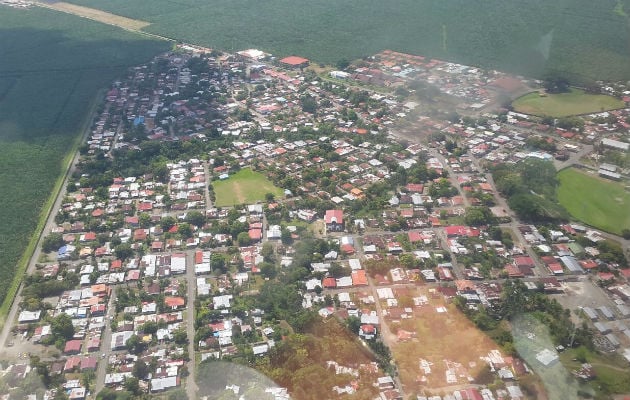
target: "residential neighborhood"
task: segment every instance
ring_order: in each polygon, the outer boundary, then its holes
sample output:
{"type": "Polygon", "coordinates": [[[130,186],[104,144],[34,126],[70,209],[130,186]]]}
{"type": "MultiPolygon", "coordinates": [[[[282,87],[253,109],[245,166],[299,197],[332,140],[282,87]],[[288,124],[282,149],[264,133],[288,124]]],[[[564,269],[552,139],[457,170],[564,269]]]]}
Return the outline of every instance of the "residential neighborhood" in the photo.
{"type": "MultiPolygon", "coordinates": [[[[546,196],[545,180],[525,194],[513,194],[515,170],[534,183],[550,168],[554,171],[570,167],[628,186],[628,165],[630,108],[581,116],[574,126],[510,110],[504,100],[541,88],[541,81],[388,50],[353,63],[342,71],[315,72],[313,62],[296,55],[279,59],[254,49],[231,54],[184,45],[130,71],[107,89],[61,195],[61,202],[41,240],[41,250],[14,303],[15,320],[5,323],[3,350],[17,360],[1,367],[5,382],[14,389],[30,371],[45,371],[43,398],[94,399],[105,390],[166,398],[203,398],[205,365],[225,361],[250,367],[275,381],[261,389],[271,399],[301,398],[296,386],[316,378],[322,382],[311,390],[322,398],[401,399],[536,399],[544,386],[543,370],[554,366],[565,350],[581,345],[605,354],[616,354],[630,364],[630,238],[552,214],[546,203],[535,211],[523,206],[516,196],[546,196]],[[503,335],[497,320],[515,318],[519,305],[563,325],[550,334],[552,345],[530,339],[536,350],[531,358],[519,353],[514,331],[503,335]],[[308,364],[312,375],[302,371],[300,361],[308,364]],[[294,368],[296,378],[281,373],[294,368]],[[334,337],[344,339],[333,349],[334,337]],[[276,365],[283,358],[291,367],[276,365]]],[[[246,384],[226,377],[222,390],[248,398],[246,384]]],[[[630,103],[630,90],[620,85],[601,89],[630,103]]],[[[584,381],[591,379],[587,362],[571,375],[584,381]]]]}

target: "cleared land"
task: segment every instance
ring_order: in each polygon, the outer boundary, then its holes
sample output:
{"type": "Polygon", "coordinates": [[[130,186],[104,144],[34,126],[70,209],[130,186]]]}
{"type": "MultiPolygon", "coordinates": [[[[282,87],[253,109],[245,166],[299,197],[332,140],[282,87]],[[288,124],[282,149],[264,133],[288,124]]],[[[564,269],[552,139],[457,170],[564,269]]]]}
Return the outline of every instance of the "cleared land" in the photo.
{"type": "MultiPolygon", "coordinates": [[[[630,54],[627,50],[629,33],[628,17],[614,12],[614,1],[570,0],[543,1],[491,0],[476,2],[457,0],[439,2],[426,0],[401,0],[394,3],[378,0],[365,0],[289,2],[285,0],[268,0],[263,3],[253,0],[151,0],[149,7],[146,0],[65,0],[71,3],[100,9],[119,15],[151,22],[144,31],[210,47],[233,50],[257,47],[280,56],[296,54],[321,62],[334,64],[341,59],[355,59],[389,49],[533,76],[542,76],[548,71],[562,72],[575,79],[630,79],[630,54]]],[[[630,1],[623,0],[626,11],[630,1]]]]}
{"type": "Polygon", "coordinates": [[[16,265],[25,250],[41,216],[42,210],[64,166],[63,162],[78,134],[98,89],[106,87],[130,67],[142,63],[169,47],[167,43],[148,39],[116,28],[66,14],[41,8],[21,10],[0,6],[0,52],[3,56],[0,65],[0,189],[0,296],[0,302],[4,299],[16,273],[16,265]]]}
{"type": "Polygon", "coordinates": [[[569,168],[557,173],[560,184],[558,191],[558,200],[573,217],[590,225],[612,233],[620,234],[621,230],[625,228],[630,228],[630,193],[625,190],[623,185],[615,182],[609,181],[573,168],[569,168]]]}
{"type": "Polygon", "coordinates": [[[56,10],[72,14],[90,19],[107,24],[118,26],[125,29],[134,30],[139,30],[151,24],[144,21],[132,19],[106,12],[93,8],[85,7],[63,2],[55,2],[57,3],[46,4],[45,6],[56,10]]]}
{"type": "Polygon", "coordinates": [[[625,103],[618,99],[611,96],[590,94],[584,92],[583,90],[572,88],[569,93],[549,94],[542,96],[537,92],[530,93],[515,100],[513,104],[515,111],[540,116],[548,116],[557,118],[569,116],[610,110],[624,107],[625,103]]]}
{"type": "Polygon", "coordinates": [[[413,318],[387,322],[393,335],[399,336],[391,346],[393,357],[397,363],[402,383],[407,388],[420,393],[424,390],[438,390],[445,387],[469,384],[467,377],[474,379],[474,383],[487,383],[488,374],[479,357],[487,355],[492,350],[501,348],[476,327],[473,323],[452,304],[448,304],[441,298],[437,299],[425,288],[412,289],[398,298],[400,304],[409,303],[412,297],[423,295],[429,299],[428,304],[414,308],[413,318]],[[456,372],[456,382],[448,382],[444,379],[447,368],[456,372]],[[427,374],[418,366],[422,359],[428,362],[431,372],[427,374]],[[403,335],[412,336],[408,339],[399,339],[403,335]]]}
{"type": "Polygon", "coordinates": [[[256,202],[265,200],[265,194],[270,193],[277,197],[283,194],[282,189],[275,187],[263,174],[247,169],[243,169],[225,180],[213,182],[213,186],[216,197],[216,206],[231,206],[239,204],[251,204],[256,202]]]}

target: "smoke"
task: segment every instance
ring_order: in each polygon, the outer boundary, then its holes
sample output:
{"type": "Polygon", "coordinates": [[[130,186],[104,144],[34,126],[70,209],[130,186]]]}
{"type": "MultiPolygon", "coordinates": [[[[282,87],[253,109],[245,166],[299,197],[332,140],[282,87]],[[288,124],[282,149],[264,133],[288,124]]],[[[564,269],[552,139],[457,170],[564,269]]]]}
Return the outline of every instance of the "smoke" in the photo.
{"type": "Polygon", "coordinates": [[[554,34],[554,30],[553,29],[541,37],[535,48],[543,57],[546,62],[549,58],[549,56],[554,34]]]}

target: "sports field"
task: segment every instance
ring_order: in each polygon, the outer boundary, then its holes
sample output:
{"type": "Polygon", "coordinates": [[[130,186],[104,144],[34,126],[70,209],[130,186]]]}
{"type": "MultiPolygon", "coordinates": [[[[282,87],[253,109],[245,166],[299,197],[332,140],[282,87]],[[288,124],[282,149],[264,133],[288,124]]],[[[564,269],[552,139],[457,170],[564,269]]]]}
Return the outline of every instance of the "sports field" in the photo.
{"type": "Polygon", "coordinates": [[[557,118],[589,113],[598,112],[621,108],[626,105],[620,100],[611,96],[589,94],[579,89],[571,88],[570,92],[566,93],[553,94],[549,94],[542,96],[537,92],[530,93],[515,100],[513,103],[514,110],[523,113],[541,116],[548,116],[557,118]]]}
{"type": "Polygon", "coordinates": [[[277,197],[282,196],[283,190],[275,186],[262,174],[249,169],[244,169],[224,180],[213,182],[213,186],[216,197],[216,205],[221,207],[224,206],[231,206],[239,204],[251,204],[260,201],[264,201],[266,193],[271,193],[277,197]]]}
{"type": "Polygon", "coordinates": [[[587,224],[612,233],[620,234],[622,229],[630,228],[630,192],[625,190],[623,184],[600,178],[594,174],[590,174],[573,168],[569,168],[559,172],[558,177],[560,184],[558,191],[558,200],[573,217],[587,224]]]}

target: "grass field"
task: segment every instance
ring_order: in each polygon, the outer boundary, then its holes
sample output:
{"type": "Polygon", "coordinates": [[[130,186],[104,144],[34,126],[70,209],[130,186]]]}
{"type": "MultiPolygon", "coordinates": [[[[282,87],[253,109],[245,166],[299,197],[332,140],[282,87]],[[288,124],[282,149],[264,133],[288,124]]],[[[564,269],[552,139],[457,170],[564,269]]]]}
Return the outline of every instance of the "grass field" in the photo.
{"type": "Polygon", "coordinates": [[[213,186],[216,197],[216,205],[221,207],[224,206],[231,206],[239,204],[251,204],[260,201],[264,201],[266,193],[271,193],[278,197],[282,196],[283,190],[273,185],[263,174],[247,169],[243,169],[225,180],[213,182],[213,186]]]}
{"type": "Polygon", "coordinates": [[[599,354],[582,347],[575,349],[570,349],[561,354],[560,357],[563,365],[570,370],[578,370],[582,367],[580,359],[584,359],[593,366],[597,376],[590,386],[595,389],[596,399],[603,399],[610,398],[611,394],[616,393],[628,393],[630,390],[630,380],[626,379],[630,371],[625,360],[619,354],[607,355],[599,354]]]}
{"type": "MultiPolygon", "coordinates": [[[[585,77],[615,80],[630,78],[630,54],[627,50],[629,33],[628,17],[615,11],[616,1],[568,0],[545,1],[491,0],[476,2],[461,0],[438,1],[424,0],[398,0],[392,3],[380,0],[347,0],[343,1],[315,0],[295,2],[284,0],[268,0],[263,3],[255,0],[152,0],[149,8],[145,0],[66,0],[71,3],[102,9],[116,14],[152,23],[143,30],[176,39],[231,51],[255,47],[283,56],[295,53],[320,62],[333,64],[341,59],[353,59],[390,49],[533,76],[541,76],[545,73],[561,71],[572,78],[581,79],[585,77]]],[[[626,11],[630,0],[621,0],[626,11]]]]}
{"type": "Polygon", "coordinates": [[[539,116],[548,116],[557,118],[569,116],[610,110],[624,107],[625,103],[618,99],[611,96],[589,94],[579,89],[571,88],[569,93],[551,94],[544,96],[540,96],[538,92],[530,93],[519,98],[513,102],[513,106],[516,111],[539,116]]]}
{"type": "Polygon", "coordinates": [[[606,231],[618,234],[625,228],[630,228],[630,192],[626,191],[622,184],[600,178],[594,175],[573,168],[569,168],[559,172],[558,177],[560,184],[558,191],[558,200],[573,217],[587,224],[606,231]]]}
{"type": "Polygon", "coordinates": [[[0,6],[0,53],[3,59],[0,63],[0,189],[0,296],[2,302],[14,278],[16,265],[29,244],[30,239],[44,213],[42,211],[64,166],[64,162],[83,125],[89,108],[99,88],[106,87],[130,67],[146,61],[159,52],[168,49],[168,44],[126,32],[120,29],[58,12],[37,8],[21,10],[0,6]]]}

